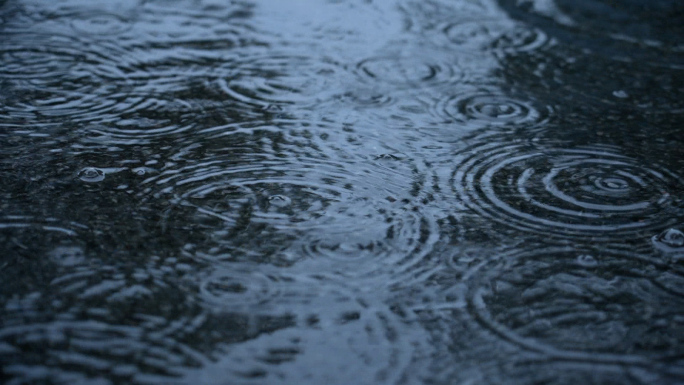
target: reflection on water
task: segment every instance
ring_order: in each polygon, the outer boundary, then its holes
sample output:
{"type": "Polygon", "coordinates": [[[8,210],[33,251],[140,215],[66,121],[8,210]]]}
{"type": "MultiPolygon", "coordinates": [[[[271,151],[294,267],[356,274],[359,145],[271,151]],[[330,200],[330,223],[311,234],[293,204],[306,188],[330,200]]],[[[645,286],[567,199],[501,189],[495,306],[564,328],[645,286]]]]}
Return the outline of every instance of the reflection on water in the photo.
{"type": "Polygon", "coordinates": [[[426,1],[154,1],[120,0],[101,5],[68,0],[51,2],[8,0],[0,3],[0,256],[0,369],[7,383],[304,384],[675,383],[684,381],[684,156],[682,138],[682,5],[675,1],[530,0],[426,1]]]}

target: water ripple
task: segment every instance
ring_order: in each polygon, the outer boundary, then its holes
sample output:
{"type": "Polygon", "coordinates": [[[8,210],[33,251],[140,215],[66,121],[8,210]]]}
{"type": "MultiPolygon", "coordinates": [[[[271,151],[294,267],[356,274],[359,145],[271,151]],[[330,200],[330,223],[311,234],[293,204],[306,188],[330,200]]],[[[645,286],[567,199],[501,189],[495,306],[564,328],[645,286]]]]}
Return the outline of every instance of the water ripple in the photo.
{"type": "Polygon", "coordinates": [[[664,1],[644,3],[634,2],[622,2],[618,3],[602,0],[584,2],[535,0],[524,2],[509,0],[498,0],[502,7],[514,17],[533,25],[537,25],[567,44],[572,45],[623,61],[638,61],[660,66],[667,66],[678,69],[682,68],[682,46],[680,37],[682,28],[676,17],[670,17],[681,12],[681,5],[675,1],[664,1]],[[663,61],[663,55],[668,56],[668,60],[663,61]]]}
{"type": "Polygon", "coordinates": [[[72,28],[79,33],[101,35],[111,36],[121,34],[127,31],[132,27],[131,23],[122,16],[114,13],[110,13],[103,11],[94,10],[90,11],[76,12],[72,14],[65,14],[60,16],[70,19],[72,28]]]}
{"type": "Polygon", "coordinates": [[[284,291],[271,302],[276,310],[282,302],[282,310],[297,316],[297,325],[266,334],[239,344],[228,346],[224,355],[197,372],[187,371],[186,378],[191,382],[214,384],[229,378],[233,383],[357,383],[360,377],[378,384],[393,384],[403,379],[419,377],[421,370],[410,372],[412,360],[416,355],[429,353],[424,343],[427,339],[422,330],[409,323],[370,296],[339,286],[321,278],[299,276],[281,286],[296,289],[292,292],[284,291]],[[334,349],[345,361],[322,359],[321,353],[334,349]],[[354,368],[353,373],[349,371],[349,366],[354,368]]]}
{"type": "Polygon", "coordinates": [[[431,217],[409,209],[386,207],[376,203],[369,207],[365,205],[350,206],[343,212],[336,212],[337,219],[326,226],[325,234],[308,234],[296,244],[302,244],[304,258],[311,260],[310,264],[318,269],[334,272],[344,277],[365,278],[383,276],[384,285],[391,286],[394,282],[405,283],[410,278],[420,276],[434,267],[429,258],[433,246],[439,237],[436,221],[431,217]],[[341,215],[350,217],[342,219],[341,215]]]}
{"type": "Polygon", "coordinates": [[[584,147],[559,149],[510,144],[491,143],[464,151],[455,161],[458,165],[453,173],[451,181],[453,190],[471,209],[503,225],[522,230],[562,237],[583,237],[587,239],[642,239],[674,223],[682,213],[682,203],[676,195],[682,187],[681,177],[656,165],[646,166],[636,159],[619,154],[611,147],[584,147]]]}
{"type": "Polygon", "coordinates": [[[418,53],[414,56],[391,55],[371,57],[360,61],[356,66],[356,73],[362,80],[396,88],[409,88],[450,84],[455,83],[463,79],[465,74],[457,62],[437,59],[430,59],[428,55],[422,56],[418,53]]]}
{"type": "Polygon", "coordinates": [[[456,95],[450,95],[432,102],[430,108],[432,114],[439,118],[445,123],[461,123],[469,130],[491,127],[501,127],[505,126],[526,129],[543,126],[548,122],[553,114],[553,108],[533,100],[518,100],[495,91],[476,90],[472,92],[466,92],[456,95]]]}
{"type": "Polygon", "coordinates": [[[272,52],[264,54],[249,55],[229,62],[214,71],[217,87],[234,100],[258,108],[267,108],[272,105],[286,105],[290,104],[309,105],[323,99],[329,99],[337,87],[336,78],[342,70],[338,64],[331,58],[285,54],[279,54],[272,52]]]}
{"type": "Polygon", "coordinates": [[[512,24],[506,20],[498,19],[486,20],[466,21],[447,24],[442,30],[449,42],[458,46],[475,50],[490,51],[495,53],[514,54],[527,53],[541,50],[553,43],[551,39],[541,30],[517,24],[512,24]]]}
{"type": "Polygon", "coordinates": [[[8,103],[3,103],[2,109],[8,116],[62,118],[68,117],[71,121],[88,121],[98,119],[99,115],[117,108],[118,101],[130,86],[117,62],[117,56],[124,56],[119,47],[106,43],[94,43],[63,35],[53,34],[19,33],[5,34],[6,40],[1,44],[0,59],[0,75],[3,79],[5,92],[11,96],[8,103]]]}
{"type": "Polygon", "coordinates": [[[3,325],[0,329],[0,352],[4,373],[18,382],[93,380],[93,377],[129,383],[151,381],[164,382],[180,373],[183,366],[196,366],[206,359],[199,351],[181,341],[200,332],[207,318],[197,310],[188,299],[182,277],[191,267],[173,258],[163,261],[153,259],[147,264],[130,269],[115,265],[107,265],[75,246],[56,248],[48,253],[49,260],[58,264],[59,268],[50,270],[51,280],[42,291],[13,296],[4,302],[2,312],[3,325]]]}
{"type": "Polygon", "coordinates": [[[533,251],[517,251],[506,253],[479,264],[468,273],[469,285],[468,309],[481,324],[500,337],[533,351],[544,353],[557,359],[585,362],[647,366],[667,357],[674,357],[682,343],[681,329],[684,318],[681,296],[660,283],[666,276],[681,286],[684,282],[684,272],[681,268],[666,264],[650,257],[623,250],[602,249],[598,251],[568,248],[541,248],[533,251]],[[586,265],[588,256],[595,260],[596,264],[586,265]]]}

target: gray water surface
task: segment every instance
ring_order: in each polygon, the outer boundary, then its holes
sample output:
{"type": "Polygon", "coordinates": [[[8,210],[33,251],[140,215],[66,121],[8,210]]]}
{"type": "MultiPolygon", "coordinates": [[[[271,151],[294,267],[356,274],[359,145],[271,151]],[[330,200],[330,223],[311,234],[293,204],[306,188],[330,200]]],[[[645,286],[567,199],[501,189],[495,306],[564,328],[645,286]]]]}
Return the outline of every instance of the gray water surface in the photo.
{"type": "Polygon", "coordinates": [[[0,6],[0,383],[15,384],[684,384],[684,6],[677,0],[533,0],[303,0],[293,1],[117,0],[108,2],[5,0],[0,6]]]}

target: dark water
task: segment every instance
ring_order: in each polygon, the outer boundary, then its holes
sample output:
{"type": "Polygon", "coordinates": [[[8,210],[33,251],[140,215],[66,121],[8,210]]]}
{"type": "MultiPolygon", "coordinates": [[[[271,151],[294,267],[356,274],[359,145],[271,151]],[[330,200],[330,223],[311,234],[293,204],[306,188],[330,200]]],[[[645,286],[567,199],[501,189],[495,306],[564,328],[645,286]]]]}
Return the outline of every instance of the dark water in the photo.
{"type": "Polygon", "coordinates": [[[0,380],[8,384],[656,384],[684,383],[684,6],[677,0],[627,0],[289,1],[120,0],[110,2],[6,0],[0,7],[0,380]]]}

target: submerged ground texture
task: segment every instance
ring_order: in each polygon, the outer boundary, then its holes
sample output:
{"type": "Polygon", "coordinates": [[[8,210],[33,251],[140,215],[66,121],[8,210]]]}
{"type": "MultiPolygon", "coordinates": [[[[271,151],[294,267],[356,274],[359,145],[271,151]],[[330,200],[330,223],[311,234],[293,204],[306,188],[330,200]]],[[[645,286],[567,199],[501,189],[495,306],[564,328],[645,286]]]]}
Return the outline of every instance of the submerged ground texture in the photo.
{"type": "Polygon", "coordinates": [[[684,6],[679,0],[434,0],[166,1],[0,0],[0,383],[12,384],[684,384],[684,6]]]}

